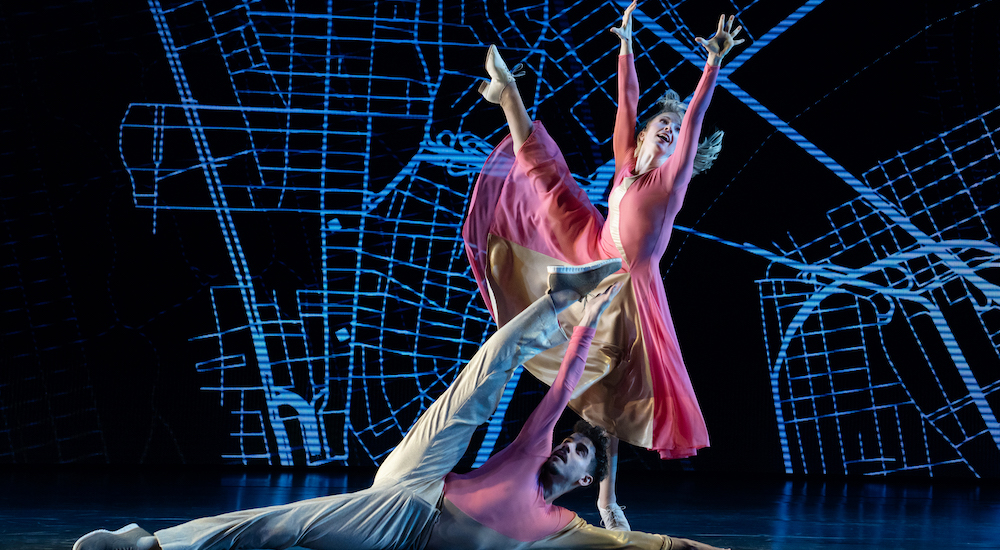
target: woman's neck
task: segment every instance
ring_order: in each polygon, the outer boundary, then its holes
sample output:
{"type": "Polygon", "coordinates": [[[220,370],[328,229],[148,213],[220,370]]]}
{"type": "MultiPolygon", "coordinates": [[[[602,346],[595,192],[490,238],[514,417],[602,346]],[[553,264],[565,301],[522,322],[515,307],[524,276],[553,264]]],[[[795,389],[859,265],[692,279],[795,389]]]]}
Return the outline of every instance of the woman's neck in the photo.
{"type": "Polygon", "coordinates": [[[636,154],[636,158],[635,165],[633,169],[633,175],[638,176],[657,168],[665,162],[668,156],[662,156],[639,150],[636,154]]]}

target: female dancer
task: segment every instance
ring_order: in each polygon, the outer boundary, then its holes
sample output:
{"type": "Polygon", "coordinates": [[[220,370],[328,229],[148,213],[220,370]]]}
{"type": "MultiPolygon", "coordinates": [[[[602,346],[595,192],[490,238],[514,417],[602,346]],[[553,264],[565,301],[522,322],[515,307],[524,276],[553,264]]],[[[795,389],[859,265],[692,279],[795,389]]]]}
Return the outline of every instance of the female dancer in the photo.
{"type": "MultiPolygon", "coordinates": [[[[607,222],[576,184],[560,152],[541,123],[530,120],[513,77],[493,45],[488,50],[485,67],[491,78],[478,89],[489,102],[501,104],[511,132],[488,157],[473,193],[463,235],[474,275],[492,316],[501,327],[546,291],[547,283],[540,266],[562,263],[575,265],[608,258],[621,258],[623,268],[603,283],[627,282],[598,328],[583,377],[569,406],[584,418],[607,429],[614,436],[609,449],[611,473],[601,484],[598,502],[604,525],[610,529],[630,529],[615,495],[618,439],[658,451],[662,458],[682,458],[709,444],[707,430],[680,352],[668,307],[659,265],[692,175],[709,167],[721,147],[721,132],[698,145],[703,116],[709,104],[722,58],[744,40],[733,40],[742,27],[730,32],[734,17],[720,19],[716,34],[711,39],[696,39],[706,50],[709,58],[688,110],[672,91],[660,99],[660,110],[635,133],[639,91],[632,52],[632,19],[635,1],[624,11],[621,27],[611,29],[621,40],[618,75],[619,100],[613,139],[615,170],[607,222]]],[[[554,349],[524,364],[541,381],[552,384],[563,349],[554,349]]],[[[583,306],[563,312],[563,323],[571,325],[583,306]]]]}

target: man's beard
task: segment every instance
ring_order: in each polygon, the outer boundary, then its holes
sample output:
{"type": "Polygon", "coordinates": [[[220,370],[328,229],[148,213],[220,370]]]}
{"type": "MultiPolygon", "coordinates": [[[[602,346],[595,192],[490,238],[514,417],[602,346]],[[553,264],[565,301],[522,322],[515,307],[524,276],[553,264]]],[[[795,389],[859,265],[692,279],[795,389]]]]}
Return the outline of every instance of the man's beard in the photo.
{"type": "Polygon", "coordinates": [[[559,473],[553,464],[551,457],[544,462],[540,471],[541,475],[549,476],[559,473]]]}

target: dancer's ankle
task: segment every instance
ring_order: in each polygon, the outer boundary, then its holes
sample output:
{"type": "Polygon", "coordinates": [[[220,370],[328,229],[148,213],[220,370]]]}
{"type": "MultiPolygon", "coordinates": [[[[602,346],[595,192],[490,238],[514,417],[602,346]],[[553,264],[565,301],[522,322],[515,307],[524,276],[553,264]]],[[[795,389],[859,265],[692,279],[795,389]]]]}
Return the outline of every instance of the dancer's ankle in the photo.
{"type": "Polygon", "coordinates": [[[502,108],[508,108],[515,107],[520,97],[516,82],[512,80],[506,84],[500,93],[499,103],[502,108]]]}

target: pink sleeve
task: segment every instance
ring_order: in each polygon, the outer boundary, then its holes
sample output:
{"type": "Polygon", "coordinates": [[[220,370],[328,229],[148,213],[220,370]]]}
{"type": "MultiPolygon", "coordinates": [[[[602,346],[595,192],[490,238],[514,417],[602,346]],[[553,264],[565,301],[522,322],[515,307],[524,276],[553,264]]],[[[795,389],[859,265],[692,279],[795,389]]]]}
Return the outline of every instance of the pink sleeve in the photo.
{"type": "MultiPolygon", "coordinates": [[[[704,116],[712,98],[720,66],[710,66],[706,64],[703,74],[694,93],[683,120],[675,150],[668,161],[659,168],[665,171],[663,181],[673,181],[673,186],[672,194],[683,197],[693,173],[693,164],[696,154],[704,116]]],[[[680,201],[674,201],[679,208],[680,201]]]]}
{"type": "Polygon", "coordinates": [[[618,104],[613,135],[613,150],[615,161],[615,173],[617,174],[630,158],[635,146],[635,133],[639,94],[639,87],[634,64],[634,54],[627,54],[618,56],[618,104]]]}
{"type": "Polygon", "coordinates": [[[556,423],[565,409],[576,386],[582,376],[590,345],[596,331],[592,328],[579,326],[575,327],[557,376],[541,401],[531,414],[515,440],[511,446],[538,447],[539,452],[547,453],[552,443],[552,434],[556,423]]]}

